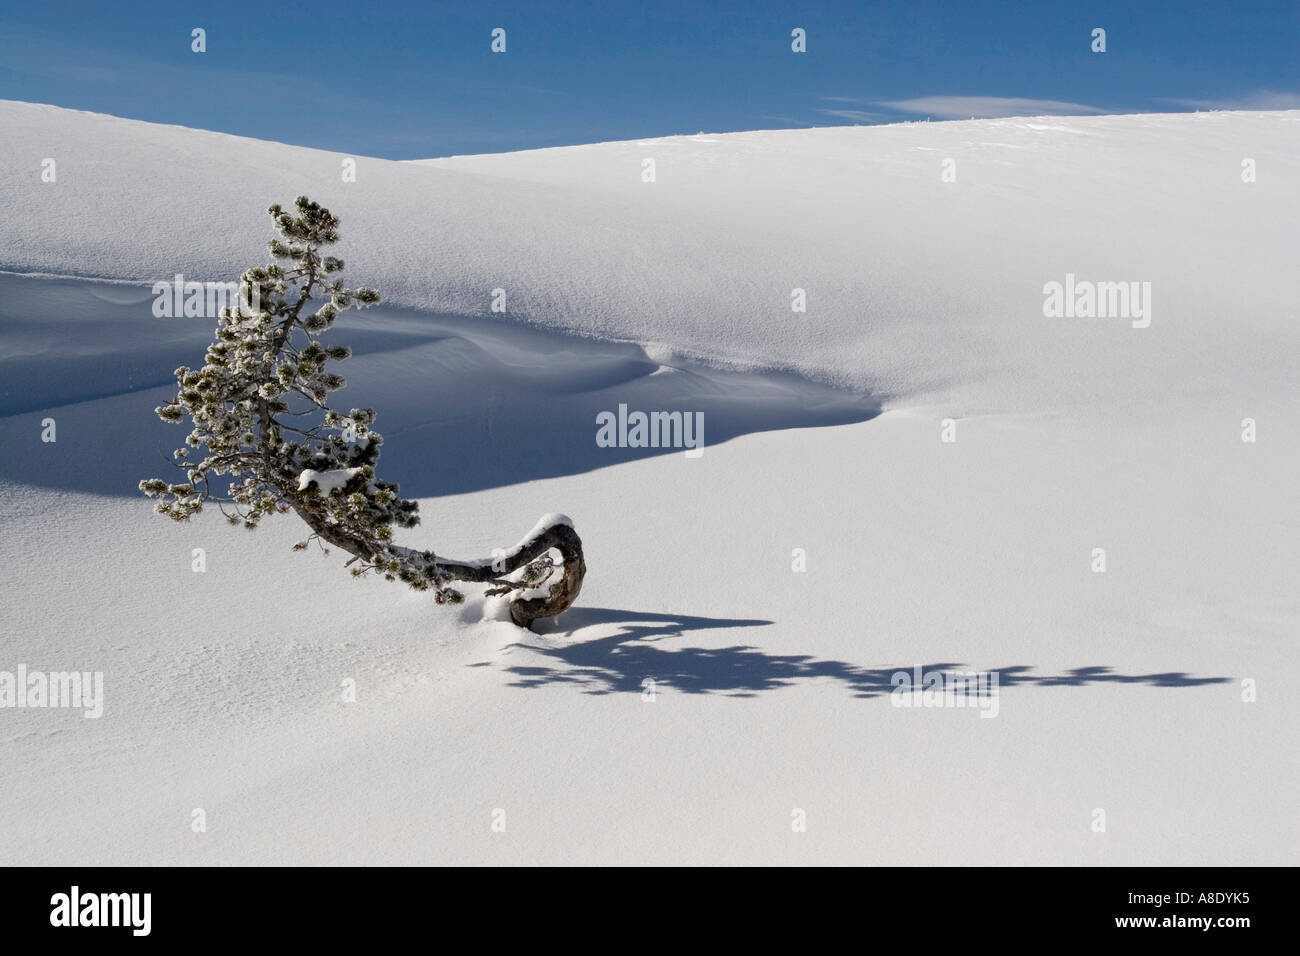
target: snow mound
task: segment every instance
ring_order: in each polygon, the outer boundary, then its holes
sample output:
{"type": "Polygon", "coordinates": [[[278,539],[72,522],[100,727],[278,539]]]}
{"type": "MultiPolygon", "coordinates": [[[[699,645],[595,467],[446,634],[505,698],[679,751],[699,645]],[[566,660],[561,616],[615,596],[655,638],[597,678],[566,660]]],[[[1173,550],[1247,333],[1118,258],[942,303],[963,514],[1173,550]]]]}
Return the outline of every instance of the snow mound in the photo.
{"type": "Polygon", "coordinates": [[[341,214],[348,279],[379,288],[389,304],[430,313],[529,323],[606,339],[670,347],[680,354],[734,367],[778,369],[904,403],[937,396],[961,402],[966,411],[1157,400],[1169,376],[1201,389],[1235,367],[1278,380],[1287,374],[1286,348],[1295,343],[1295,223],[1300,217],[1300,111],[1011,119],[678,137],[415,162],[358,158],[356,182],[341,182],[341,154],[30,104],[0,101],[0,164],[13,171],[0,243],[0,269],[154,282],[174,275],[222,281],[261,261],[271,232],[265,206],[305,193],[341,214]],[[1045,318],[1043,288],[1071,273],[1086,280],[1151,282],[1154,315],[1150,328],[1135,331],[1124,321],[1045,318]],[[57,160],[57,183],[41,183],[39,158],[57,160]],[[655,182],[642,181],[645,159],[655,160],[655,182]],[[1256,182],[1242,182],[1247,158],[1258,169],[1256,182]],[[792,311],[801,289],[807,311],[792,311]]]}

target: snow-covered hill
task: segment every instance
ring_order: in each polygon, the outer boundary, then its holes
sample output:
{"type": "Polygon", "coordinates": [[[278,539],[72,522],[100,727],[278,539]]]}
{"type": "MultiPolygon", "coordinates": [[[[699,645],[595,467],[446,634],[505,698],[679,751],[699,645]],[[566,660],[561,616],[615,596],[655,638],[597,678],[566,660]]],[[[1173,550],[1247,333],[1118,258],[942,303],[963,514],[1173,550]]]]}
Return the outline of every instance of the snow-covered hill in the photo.
{"type": "Polygon", "coordinates": [[[103,671],[104,715],[0,707],[0,797],[0,859],[22,862],[887,862],[1296,863],[1296,665],[1296,386],[1300,112],[1017,119],[697,136],[407,163],[356,157],[356,182],[343,182],[343,155],[29,104],[0,101],[0,554],[8,597],[0,611],[0,669],[103,671]],[[329,337],[354,347],[347,400],[375,406],[387,440],[380,472],[425,500],[411,542],[468,558],[511,543],[547,510],[574,516],[591,568],[580,603],[540,635],[520,632],[478,601],[452,613],[394,585],[348,579],[339,557],[289,553],[301,530],[288,518],[246,535],[210,519],[173,527],[132,489],[184,435],[153,418],[177,364],[200,362],[213,322],[152,315],[154,281],[230,279],[265,258],[266,206],[305,193],[342,215],[348,281],[380,288],[386,305],[346,316],[329,337]],[[704,457],[597,446],[595,415],[619,406],[704,412],[704,457]],[[892,676],[915,667],[997,672],[999,712],[893,706],[892,676]],[[1046,284],[1132,282],[1149,291],[1145,316],[1047,317],[1046,284]]]}

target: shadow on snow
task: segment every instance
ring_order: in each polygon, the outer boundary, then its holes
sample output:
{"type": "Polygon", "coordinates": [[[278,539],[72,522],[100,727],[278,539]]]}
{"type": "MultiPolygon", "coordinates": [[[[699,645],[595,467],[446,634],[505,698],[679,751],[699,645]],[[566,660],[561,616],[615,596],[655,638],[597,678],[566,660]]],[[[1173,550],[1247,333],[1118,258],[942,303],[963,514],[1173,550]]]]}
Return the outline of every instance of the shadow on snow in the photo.
{"type": "MultiPolygon", "coordinates": [[[[803,681],[833,681],[861,699],[885,696],[893,689],[892,676],[902,670],[912,675],[916,664],[874,668],[799,654],[772,654],[750,645],[719,647],[684,647],[670,640],[694,631],[765,626],[774,622],[760,619],[734,619],[581,607],[570,609],[546,628],[538,621],[540,637],[578,638],[585,628],[608,624],[620,625],[618,634],[566,644],[519,644],[541,657],[541,663],[506,667],[514,677],[511,687],[536,688],[551,685],[572,685],[592,695],[640,691],[644,679],[652,678],[658,686],[693,694],[712,693],[738,697],[751,697],[803,681]]],[[[1182,672],[1121,674],[1106,666],[1080,666],[1059,674],[1033,674],[1030,664],[988,669],[998,673],[999,689],[1024,686],[1075,687],[1111,683],[1133,684],[1164,688],[1191,687],[1230,681],[1228,677],[1195,677],[1182,672]]],[[[937,662],[920,665],[921,672],[968,669],[957,662],[937,662]]]]}

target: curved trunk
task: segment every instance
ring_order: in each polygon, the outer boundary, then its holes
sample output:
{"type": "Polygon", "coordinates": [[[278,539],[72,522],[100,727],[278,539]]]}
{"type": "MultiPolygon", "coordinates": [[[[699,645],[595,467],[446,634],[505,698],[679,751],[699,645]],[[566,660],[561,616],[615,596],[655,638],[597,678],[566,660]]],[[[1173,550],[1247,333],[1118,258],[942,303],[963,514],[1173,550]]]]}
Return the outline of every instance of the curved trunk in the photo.
{"type": "MultiPolygon", "coordinates": [[[[529,628],[534,620],[558,615],[572,605],[579,595],[587,569],[581,540],[568,517],[558,514],[546,514],[523,540],[499,559],[464,562],[441,559],[429,552],[366,540],[329,521],[319,512],[307,508],[290,475],[283,475],[274,480],[283,501],[323,540],[367,562],[373,562],[385,552],[424,565],[431,562],[439,576],[465,582],[495,584],[499,588],[493,593],[504,594],[525,588],[504,578],[555,548],[561,555],[561,577],[558,582],[542,584],[547,590],[544,596],[514,598],[510,604],[511,620],[520,627],[529,628]]],[[[273,421],[263,400],[259,410],[264,458],[269,458],[273,421]]]]}
{"type": "Polygon", "coordinates": [[[487,583],[498,582],[502,575],[512,573],[553,549],[558,550],[562,557],[560,581],[545,585],[547,595],[529,598],[517,597],[510,604],[511,617],[516,625],[527,628],[536,619],[557,615],[571,606],[579,595],[586,571],[585,559],[580,538],[566,518],[557,517],[549,521],[543,519],[538,528],[496,564],[470,563],[437,560],[438,571],[460,581],[487,583]]]}

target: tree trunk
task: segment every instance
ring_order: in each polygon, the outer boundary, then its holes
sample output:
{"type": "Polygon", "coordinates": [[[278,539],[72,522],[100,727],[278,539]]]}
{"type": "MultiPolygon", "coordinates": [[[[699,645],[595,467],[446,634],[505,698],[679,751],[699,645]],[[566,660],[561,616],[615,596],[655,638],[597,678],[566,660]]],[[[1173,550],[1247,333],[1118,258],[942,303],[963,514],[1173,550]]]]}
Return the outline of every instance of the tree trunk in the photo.
{"type": "Polygon", "coordinates": [[[553,548],[562,555],[561,577],[558,582],[543,585],[548,591],[545,597],[516,598],[511,601],[510,609],[512,621],[520,627],[529,628],[534,620],[558,615],[572,605],[579,595],[586,571],[585,560],[581,540],[567,518],[548,514],[528,537],[495,563],[487,562],[462,563],[437,559],[438,572],[460,581],[490,583],[525,566],[553,548]]]}

